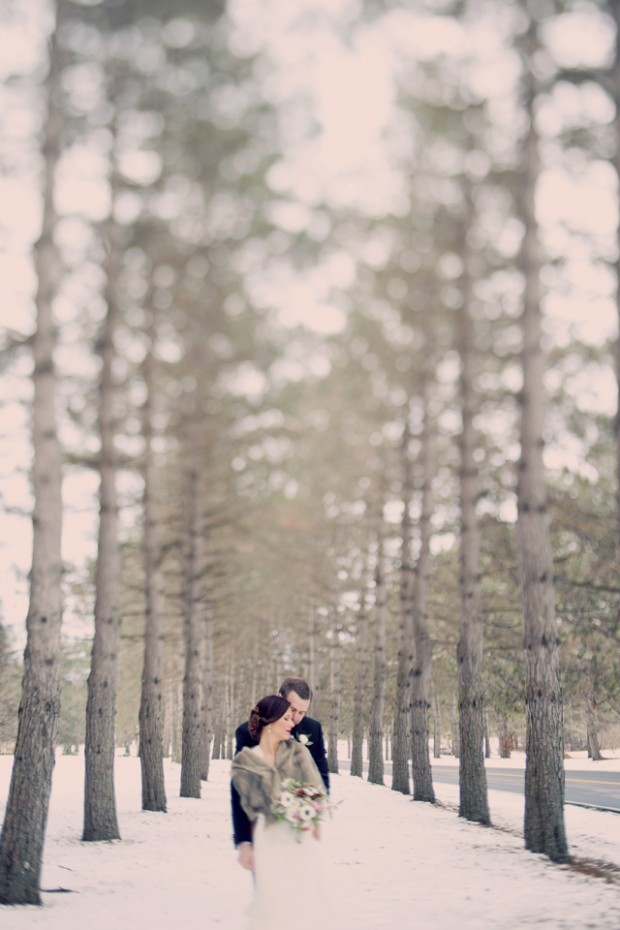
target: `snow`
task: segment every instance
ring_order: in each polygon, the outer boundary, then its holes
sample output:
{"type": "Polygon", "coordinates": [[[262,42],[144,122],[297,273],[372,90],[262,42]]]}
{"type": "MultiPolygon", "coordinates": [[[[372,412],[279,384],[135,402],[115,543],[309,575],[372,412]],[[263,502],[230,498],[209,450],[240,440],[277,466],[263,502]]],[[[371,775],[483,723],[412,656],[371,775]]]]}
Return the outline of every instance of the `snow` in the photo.
{"type": "MultiPolygon", "coordinates": [[[[518,930],[544,926],[548,930],[620,929],[620,872],[600,879],[524,851],[522,837],[523,799],[518,795],[497,791],[488,792],[495,829],[471,824],[457,817],[458,786],[434,784],[440,805],[418,804],[386,787],[370,785],[345,773],[333,777],[333,798],[340,803],[323,836],[322,849],[328,883],[325,930],[330,922],[341,930],[381,930],[395,927],[416,930],[518,930]]],[[[243,930],[252,892],[252,877],[238,866],[231,839],[227,761],[214,761],[200,800],[178,798],[180,767],[166,760],[167,815],[140,811],[140,763],[134,756],[116,758],[117,807],[122,841],[99,843],[82,843],[83,756],[58,756],[54,777],[42,880],[44,906],[0,907],[1,930],[148,930],[223,930],[243,930]]],[[[618,815],[566,806],[566,818],[571,854],[620,865],[620,821],[618,815]]],[[[620,758],[594,764],[580,758],[567,760],[567,768],[620,771],[620,758]]],[[[13,757],[1,756],[0,761],[0,801],[5,804],[13,757]]],[[[299,875],[299,906],[312,892],[312,875],[299,875]]],[[[491,759],[492,766],[515,767],[523,763],[515,753],[510,760],[491,759]]],[[[446,756],[439,764],[458,764],[446,756]]]]}

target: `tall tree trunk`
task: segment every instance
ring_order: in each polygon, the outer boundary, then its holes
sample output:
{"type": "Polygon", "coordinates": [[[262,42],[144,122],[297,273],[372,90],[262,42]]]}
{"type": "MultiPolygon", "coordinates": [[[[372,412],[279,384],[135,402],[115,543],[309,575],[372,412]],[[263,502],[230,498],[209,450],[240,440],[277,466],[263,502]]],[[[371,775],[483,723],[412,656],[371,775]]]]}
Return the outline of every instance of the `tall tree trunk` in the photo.
{"type": "Polygon", "coordinates": [[[508,728],[508,722],[506,717],[502,715],[499,721],[499,732],[498,736],[499,750],[499,758],[510,758],[512,749],[513,747],[511,735],[508,728]]]}
{"type": "Polygon", "coordinates": [[[532,851],[544,853],[556,862],[569,859],[565,830],[563,808],[564,790],[562,704],[560,676],[560,647],[555,609],[554,574],[548,522],[543,454],[544,442],[544,360],[541,345],[541,327],[539,247],[535,211],[535,192],[539,169],[537,133],[535,123],[535,85],[532,62],[538,47],[536,24],[532,18],[523,41],[523,90],[529,123],[523,145],[523,173],[520,192],[521,214],[525,229],[521,257],[524,284],[522,332],[521,455],[518,472],[518,517],[517,530],[520,578],[524,619],[524,640],[526,668],[525,846],[532,851]]]}
{"type": "Polygon", "coordinates": [[[420,541],[414,588],[413,616],[414,661],[412,666],[411,709],[411,718],[413,797],[415,801],[435,802],[429,751],[429,728],[428,721],[429,699],[432,665],[432,648],[427,615],[427,592],[430,567],[430,556],[433,462],[429,411],[430,381],[426,371],[422,390],[423,418],[420,438],[422,474],[421,505],[419,525],[420,541]]]}
{"type": "MultiPolygon", "coordinates": [[[[461,368],[460,378],[462,425],[460,441],[460,495],[461,517],[460,554],[460,589],[461,601],[460,634],[457,650],[457,660],[459,679],[459,717],[460,739],[459,780],[460,792],[459,815],[469,820],[486,824],[490,822],[484,754],[484,695],[482,677],[483,645],[483,625],[481,611],[480,572],[480,535],[476,514],[478,490],[478,471],[475,458],[476,440],[474,425],[475,405],[474,382],[474,326],[472,316],[472,292],[467,259],[462,277],[463,305],[459,314],[459,331],[458,346],[461,368]]],[[[466,198],[469,205],[467,220],[472,217],[471,198],[468,190],[466,198]]],[[[466,236],[464,227],[462,239],[466,257],[467,255],[466,236]]]]}
{"type": "Polygon", "coordinates": [[[437,759],[441,758],[441,710],[438,690],[433,682],[432,689],[433,723],[433,757],[437,759]]]}
{"type": "Polygon", "coordinates": [[[145,575],[145,643],[139,716],[140,756],[142,787],[142,810],[166,812],[167,808],[163,762],[162,688],[163,613],[161,571],[161,548],[158,533],[158,519],[155,501],[155,467],[153,457],[153,425],[154,323],[152,319],[149,337],[149,344],[144,364],[144,379],[146,394],[142,418],[144,449],[143,519],[143,551],[145,575]]]}
{"type": "Polygon", "coordinates": [[[201,780],[208,780],[211,754],[211,744],[214,726],[213,721],[214,710],[213,703],[214,645],[213,641],[214,631],[213,606],[209,601],[205,606],[206,611],[205,620],[205,631],[203,677],[203,714],[201,760],[201,780]]]}
{"type": "Polygon", "coordinates": [[[588,757],[594,761],[599,761],[603,758],[600,749],[596,716],[596,705],[592,693],[588,692],[585,698],[585,711],[586,721],[587,739],[588,757]]]}
{"type": "Polygon", "coordinates": [[[597,698],[598,684],[598,670],[596,657],[593,657],[588,673],[585,685],[585,708],[587,739],[588,757],[595,761],[601,761],[603,757],[600,748],[598,732],[597,698]]]}
{"type": "Polygon", "coordinates": [[[341,694],[341,660],[340,625],[336,608],[333,609],[332,638],[330,652],[330,704],[328,738],[328,769],[333,774],[338,774],[338,737],[341,694]]]}
{"type": "Polygon", "coordinates": [[[203,625],[201,621],[202,599],[202,582],[204,578],[204,536],[202,463],[200,455],[195,455],[193,460],[187,483],[189,492],[188,505],[188,540],[186,558],[186,598],[184,623],[183,627],[185,655],[183,687],[183,711],[180,797],[201,797],[202,704],[201,697],[201,636],[203,625]]]}
{"type": "Polygon", "coordinates": [[[234,656],[230,658],[225,690],[226,698],[224,718],[225,722],[223,740],[223,757],[232,760],[234,747],[233,746],[234,739],[233,732],[234,728],[233,721],[233,710],[235,703],[235,693],[236,671],[234,656]]]}
{"type": "Polygon", "coordinates": [[[318,685],[317,670],[317,658],[319,637],[318,616],[318,612],[314,603],[311,609],[309,640],[308,682],[311,688],[316,703],[318,685]]]}
{"type": "Polygon", "coordinates": [[[385,655],[386,633],[386,595],[384,573],[384,530],[380,516],[375,572],[374,641],[373,695],[369,725],[369,758],[368,781],[375,784],[384,784],[383,738],[385,702],[385,672],[386,660],[385,655]]]}
{"type": "Polygon", "coordinates": [[[224,754],[223,746],[224,744],[224,728],[221,704],[218,708],[214,729],[212,759],[217,760],[223,758],[224,754]]]}
{"type": "Polygon", "coordinates": [[[393,754],[392,790],[398,791],[406,795],[410,795],[409,759],[411,742],[410,737],[410,683],[413,660],[412,620],[413,598],[413,569],[411,548],[412,537],[410,507],[413,495],[413,479],[410,446],[410,438],[409,407],[406,407],[401,450],[402,464],[402,493],[403,511],[401,525],[401,554],[399,578],[399,641],[393,736],[392,744],[393,754]]]}
{"type": "Polygon", "coordinates": [[[364,710],[365,704],[366,679],[368,667],[367,648],[368,641],[367,590],[367,578],[365,573],[361,587],[360,605],[357,617],[355,674],[353,720],[351,748],[351,762],[350,775],[358,777],[363,777],[364,710]]]}
{"type": "Polygon", "coordinates": [[[451,702],[450,711],[451,735],[451,739],[452,753],[455,758],[460,758],[460,737],[457,702],[453,695],[451,702]]]}
{"type": "Polygon", "coordinates": [[[171,684],[169,693],[169,697],[171,736],[171,760],[176,763],[180,764],[182,756],[182,685],[176,682],[171,684]]]}
{"type": "Polygon", "coordinates": [[[488,723],[488,718],[485,712],[484,721],[484,753],[485,759],[491,759],[491,746],[489,734],[488,723]]]}
{"type": "Polygon", "coordinates": [[[61,121],[59,109],[60,67],[57,39],[58,23],[50,41],[50,60],[47,81],[47,109],[43,140],[44,172],[42,227],[34,257],[38,286],[36,297],[36,328],[33,339],[33,395],[32,418],[33,454],[33,545],[27,632],[17,738],[9,792],[0,842],[0,904],[40,904],[40,880],[60,706],[59,656],[62,606],[61,587],[62,564],[61,555],[62,508],[61,495],[61,453],[56,424],[56,380],[54,363],[55,333],[52,306],[59,270],[59,261],[53,237],[55,222],[53,195],[60,148],[61,121]]]}
{"type": "MultiPolygon", "coordinates": [[[[115,335],[118,319],[117,283],[119,267],[118,231],[112,213],[106,224],[107,254],[104,295],[107,310],[97,348],[101,356],[99,392],[98,427],[100,438],[99,471],[100,478],[98,543],[95,576],[95,628],[88,685],[85,742],[85,777],[83,841],[101,841],[119,838],[114,784],[116,689],[118,651],[121,621],[120,610],[121,571],[118,531],[118,506],[116,485],[117,457],[115,445],[115,411],[116,393],[113,370],[115,351],[115,335]]],[[[113,204],[118,181],[113,147],[110,184],[113,204]]],[[[113,87],[110,96],[115,99],[113,87]]]]}
{"type": "MultiPolygon", "coordinates": [[[[620,552],[620,220],[616,228],[617,255],[615,264],[616,280],[616,301],[618,328],[618,333],[615,344],[615,360],[617,387],[617,406],[614,426],[615,430],[616,462],[616,546],[620,552]]],[[[613,164],[615,168],[617,179],[617,183],[620,187],[620,4],[615,0],[611,0],[606,6],[615,24],[615,36],[614,59],[612,65],[612,92],[615,103],[615,132],[613,164]]]]}

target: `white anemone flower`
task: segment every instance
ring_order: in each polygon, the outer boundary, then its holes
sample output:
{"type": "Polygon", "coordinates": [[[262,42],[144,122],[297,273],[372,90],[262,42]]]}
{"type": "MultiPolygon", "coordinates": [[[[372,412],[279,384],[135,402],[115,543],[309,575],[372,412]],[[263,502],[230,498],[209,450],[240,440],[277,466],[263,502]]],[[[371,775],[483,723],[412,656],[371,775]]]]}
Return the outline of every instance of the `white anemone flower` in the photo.
{"type": "Polygon", "coordinates": [[[309,822],[315,817],[316,813],[314,809],[309,805],[305,804],[300,808],[299,815],[300,819],[305,822],[309,822]]]}

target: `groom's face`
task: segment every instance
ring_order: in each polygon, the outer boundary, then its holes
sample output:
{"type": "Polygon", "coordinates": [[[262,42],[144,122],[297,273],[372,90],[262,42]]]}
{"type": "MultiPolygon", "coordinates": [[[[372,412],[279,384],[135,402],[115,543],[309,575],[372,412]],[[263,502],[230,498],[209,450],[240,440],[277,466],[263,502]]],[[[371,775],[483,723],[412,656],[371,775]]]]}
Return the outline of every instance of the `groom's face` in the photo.
{"type": "Polygon", "coordinates": [[[301,699],[295,691],[290,691],[286,697],[291,706],[291,712],[294,724],[296,725],[302,721],[306,714],[310,704],[310,701],[301,699]]]}

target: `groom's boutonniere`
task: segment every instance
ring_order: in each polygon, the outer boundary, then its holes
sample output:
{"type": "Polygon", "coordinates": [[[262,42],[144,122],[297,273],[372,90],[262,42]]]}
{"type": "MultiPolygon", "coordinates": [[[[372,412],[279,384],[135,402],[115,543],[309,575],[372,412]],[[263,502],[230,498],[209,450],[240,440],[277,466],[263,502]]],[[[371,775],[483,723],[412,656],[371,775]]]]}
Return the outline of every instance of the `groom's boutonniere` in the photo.
{"type": "Polygon", "coordinates": [[[307,747],[311,746],[312,742],[307,734],[298,733],[295,734],[295,738],[298,742],[307,747]]]}

